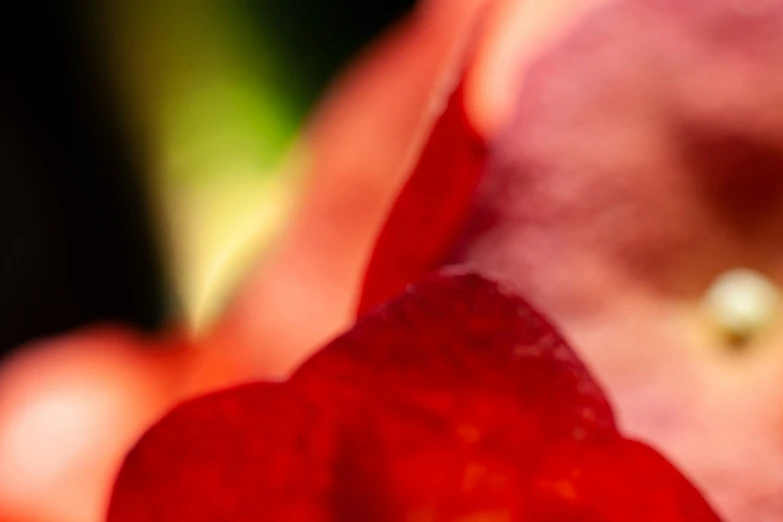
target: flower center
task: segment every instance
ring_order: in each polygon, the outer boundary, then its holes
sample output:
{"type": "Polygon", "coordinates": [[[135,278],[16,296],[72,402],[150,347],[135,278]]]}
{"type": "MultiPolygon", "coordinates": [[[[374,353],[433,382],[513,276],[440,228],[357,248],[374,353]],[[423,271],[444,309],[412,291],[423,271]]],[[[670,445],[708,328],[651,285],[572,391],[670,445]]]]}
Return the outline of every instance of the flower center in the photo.
{"type": "Polygon", "coordinates": [[[738,268],[727,271],[717,277],[705,295],[702,304],[706,316],[722,337],[731,345],[744,345],[756,337],[772,324],[780,311],[783,296],[779,287],[759,272],[745,268],[738,268]]]}

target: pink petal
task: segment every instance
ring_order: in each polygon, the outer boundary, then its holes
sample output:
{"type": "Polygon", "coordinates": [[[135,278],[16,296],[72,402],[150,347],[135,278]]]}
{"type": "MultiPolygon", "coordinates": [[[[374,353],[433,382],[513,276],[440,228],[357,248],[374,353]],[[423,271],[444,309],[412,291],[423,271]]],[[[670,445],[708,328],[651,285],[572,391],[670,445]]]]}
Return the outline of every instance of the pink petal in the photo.
{"type": "Polygon", "coordinates": [[[110,326],[95,326],[50,339],[40,340],[20,348],[18,354],[5,361],[0,370],[0,520],[30,521],[95,522],[103,518],[110,494],[112,482],[126,451],[150,425],[177,400],[180,378],[186,368],[190,356],[187,343],[176,335],[152,338],[122,327],[110,326]]]}
{"type": "Polygon", "coordinates": [[[701,302],[716,277],[735,268],[754,268],[780,287],[783,282],[783,153],[783,75],[778,65],[783,57],[783,3],[777,0],[752,2],[713,0],[634,0],[614,3],[583,18],[579,25],[526,72],[509,125],[493,147],[493,156],[454,255],[447,262],[469,263],[483,273],[503,275],[560,325],[616,402],[619,422],[630,434],[654,443],[688,472],[732,521],[751,522],[783,518],[783,409],[783,355],[780,319],[737,352],[701,312],[701,302]]]}

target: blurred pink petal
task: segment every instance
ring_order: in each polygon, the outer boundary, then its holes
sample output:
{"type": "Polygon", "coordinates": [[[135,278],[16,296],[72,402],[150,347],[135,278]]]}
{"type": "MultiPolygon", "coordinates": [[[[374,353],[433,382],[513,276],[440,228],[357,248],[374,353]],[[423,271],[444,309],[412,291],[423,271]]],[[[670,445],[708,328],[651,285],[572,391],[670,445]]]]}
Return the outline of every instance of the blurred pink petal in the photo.
{"type": "Polygon", "coordinates": [[[175,341],[148,339],[121,327],[98,327],[50,340],[43,340],[21,348],[19,354],[0,367],[0,520],[64,522],[96,522],[102,519],[117,466],[130,446],[147,426],[158,418],[177,398],[178,377],[186,367],[187,351],[175,341]]]}

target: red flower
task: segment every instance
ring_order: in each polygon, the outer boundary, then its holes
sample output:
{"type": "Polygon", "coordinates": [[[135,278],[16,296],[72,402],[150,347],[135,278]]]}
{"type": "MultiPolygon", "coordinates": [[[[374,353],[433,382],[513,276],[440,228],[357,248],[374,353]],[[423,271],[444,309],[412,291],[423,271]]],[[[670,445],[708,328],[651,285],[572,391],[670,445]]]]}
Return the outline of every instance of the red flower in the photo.
{"type": "MultiPolygon", "coordinates": [[[[434,138],[387,221],[366,276],[362,310],[371,307],[438,266],[464,262],[480,272],[502,278],[552,317],[605,387],[617,407],[618,421],[627,432],[655,445],[688,473],[729,520],[752,522],[783,519],[782,367],[783,363],[780,294],[783,270],[780,241],[783,230],[783,111],[783,78],[777,65],[783,56],[783,1],[629,0],[594,10],[523,74],[509,71],[502,84],[520,86],[505,128],[491,144],[486,168],[458,169],[448,159],[459,143],[444,134],[434,138]],[[446,215],[449,227],[419,228],[416,221],[436,221],[446,215]],[[414,239],[428,248],[410,248],[412,230],[429,234],[414,239]],[[444,165],[445,169],[426,168],[427,163],[444,165]]],[[[457,107],[470,107],[470,97],[454,100],[457,107]]]]}
{"type": "Polygon", "coordinates": [[[254,383],[183,403],[150,430],[130,453],[116,483],[107,522],[242,521],[277,520],[309,522],[321,521],[480,520],[507,521],[719,521],[700,494],[654,450],[618,434],[609,405],[583,365],[551,326],[522,300],[476,274],[435,276],[359,320],[354,328],[311,357],[284,383],[254,383]]]}
{"type": "MultiPolygon", "coordinates": [[[[602,0],[526,2],[498,1],[489,12],[492,30],[482,36],[452,101],[434,131],[377,244],[361,302],[364,311],[401,293],[407,284],[444,265],[459,262],[504,281],[552,317],[606,389],[616,409],[621,432],[653,444],[680,466],[731,521],[758,522],[783,517],[781,427],[780,329],[722,332],[703,319],[702,301],[721,274],[746,265],[779,280],[781,222],[780,143],[782,82],[776,64],[783,51],[782,2],[630,0],[581,16],[602,0]],[[550,43],[546,30],[567,11],[580,21],[574,31],[531,67],[528,59],[550,43]]],[[[684,519],[715,518],[694,490],[661,458],[609,428],[577,431],[583,442],[564,436],[578,397],[547,409],[536,407],[575,388],[530,381],[553,394],[528,403],[483,381],[451,382],[449,365],[426,375],[446,391],[432,399],[412,372],[402,377],[362,358],[381,353],[399,324],[376,314],[361,320],[356,329],[314,357],[284,385],[253,385],[186,404],[152,431],[132,454],[121,476],[112,513],[113,517],[187,519],[175,509],[221,509],[236,501],[238,517],[275,518],[253,509],[279,509],[283,519],[338,515],[355,505],[360,519],[396,519],[402,511],[437,519],[479,512],[490,518],[524,513],[534,520],[570,520],[568,509],[597,508],[598,514],[574,514],[571,520],[684,519]],[[482,442],[469,444],[477,431],[445,432],[452,416],[440,412],[441,398],[462,395],[476,398],[468,410],[482,442]],[[511,432],[530,429],[520,440],[485,437],[505,421],[511,432]],[[314,446],[309,455],[289,446],[303,431],[314,446]],[[148,490],[136,473],[150,465],[159,470],[144,477],[148,490]],[[297,493],[307,498],[294,506],[284,501],[297,493]],[[396,375],[395,386],[378,388],[379,384],[396,375]],[[345,363],[343,380],[331,366],[345,363]],[[562,430],[544,431],[560,418],[562,430]],[[365,339],[365,328],[384,330],[365,339]]],[[[416,73],[415,96],[388,96],[409,86],[397,66],[407,65],[413,38],[403,30],[384,53],[369,55],[359,88],[342,90],[348,100],[328,107],[314,126],[317,177],[297,218],[264,272],[247,282],[206,343],[214,347],[190,382],[223,384],[274,370],[278,374],[351,319],[353,290],[389,193],[406,172],[409,137],[418,137],[427,96],[459,31],[438,33],[439,48],[416,73]],[[356,125],[340,125],[354,99],[352,114],[369,115],[356,125]],[[367,182],[364,191],[329,190],[367,182]],[[378,140],[376,126],[390,131],[378,140]]],[[[416,308],[421,326],[409,346],[448,332],[470,333],[472,314],[456,308],[475,288],[450,299],[435,299],[444,315],[434,314],[422,297],[405,296],[390,309],[416,308]]],[[[443,351],[429,347],[402,361],[414,367],[449,362],[443,351]]],[[[471,371],[508,380],[507,367],[482,373],[490,362],[476,355],[471,371]]],[[[501,313],[514,298],[496,294],[486,305],[501,313]]],[[[468,335],[453,344],[475,356],[468,335]]],[[[425,24],[412,31],[423,43],[430,34],[425,24]]]]}

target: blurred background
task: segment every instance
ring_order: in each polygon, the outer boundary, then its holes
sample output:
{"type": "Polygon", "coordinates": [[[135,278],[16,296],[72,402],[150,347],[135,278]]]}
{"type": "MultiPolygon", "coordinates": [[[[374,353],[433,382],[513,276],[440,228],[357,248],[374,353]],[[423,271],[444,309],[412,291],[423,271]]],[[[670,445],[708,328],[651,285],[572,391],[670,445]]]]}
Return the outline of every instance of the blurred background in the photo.
{"type": "Polygon", "coordinates": [[[117,321],[152,330],[171,315],[183,313],[194,325],[208,320],[236,276],[258,252],[262,253],[287,215],[298,180],[280,167],[307,113],[332,76],[356,51],[414,5],[410,0],[361,1],[357,0],[178,0],[50,1],[13,2],[0,18],[1,113],[0,136],[0,357],[5,357],[24,342],[98,321],[117,321]]]}

